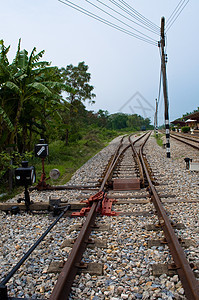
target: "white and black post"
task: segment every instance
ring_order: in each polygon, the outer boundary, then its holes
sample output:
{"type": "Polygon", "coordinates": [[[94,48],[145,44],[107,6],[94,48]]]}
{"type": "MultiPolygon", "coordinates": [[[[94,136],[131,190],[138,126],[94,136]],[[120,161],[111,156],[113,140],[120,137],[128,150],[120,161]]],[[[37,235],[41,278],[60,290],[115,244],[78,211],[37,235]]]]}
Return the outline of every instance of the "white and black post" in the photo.
{"type": "Polygon", "coordinates": [[[168,98],[167,86],[166,67],[166,56],[164,52],[165,42],[165,36],[164,32],[165,24],[165,19],[166,18],[162,17],[161,22],[161,38],[160,42],[161,52],[161,67],[163,82],[164,104],[165,102],[165,119],[166,137],[166,147],[167,157],[170,158],[170,136],[169,123],[168,98]]]}

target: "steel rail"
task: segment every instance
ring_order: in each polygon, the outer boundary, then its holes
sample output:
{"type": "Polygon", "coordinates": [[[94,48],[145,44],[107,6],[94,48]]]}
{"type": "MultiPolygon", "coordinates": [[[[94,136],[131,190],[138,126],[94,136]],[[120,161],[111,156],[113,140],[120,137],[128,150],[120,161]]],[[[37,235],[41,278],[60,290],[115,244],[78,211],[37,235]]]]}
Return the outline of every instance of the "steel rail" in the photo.
{"type": "MultiPolygon", "coordinates": [[[[199,146],[194,145],[177,137],[178,136],[174,136],[172,133],[171,136],[171,137],[179,141],[192,147],[198,150],[199,150],[199,146]]],[[[193,141],[196,143],[198,143],[198,141],[193,141]]]]}
{"type": "Polygon", "coordinates": [[[116,161],[119,154],[119,150],[120,150],[123,144],[123,141],[125,136],[123,136],[120,141],[119,145],[114,154],[111,160],[111,163],[109,165],[107,171],[106,169],[106,173],[101,184],[100,190],[98,191],[102,191],[104,188],[109,178],[114,165],[115,165],[115,161],[116,161]]]}
{"type": "MultiPolygon", "coordinates": [[[[105,185],[109,179],[113,171],[117,164],[119,159],[122,155],[128,148],[132,146],[132,144],[129,140],[129,145],[126,146],[121,152],[122,153],[117,152],[117,155],[114,160],[109,169],[109,173],[108,171],[104,178],[102,183],[104,187],[105,185]]],[[[148,132],[147,132],[143,135],[142,135],[133,142],[133,144],[134,144],[144,137],[148,132]]]]}
{"type": "Polygon", "coordinates": [[[196,279],[188,261],[187,260],[184,252],[180,244],[168,217],[164,209],[159,196],[155,188],[152,183],[146,166],[144,161],[143,154],[143,150],[144,144],[140,150],[140,158],[151,190],[152,196],[152,200],[157,212],[159,219],[160,224],[162,228],[175,263],[176,268],[184,289],[187,299],[192,300],[199,300],[199,285],[196,279]]]}
{"type": "Polygon", "coordinates": [[[130,147],[130,144],[126,146],[121,152],[122,153],[118,153],[118,154],[114,161],[111,165],[103,180],[102,185],[104,187],[110,178],[113,171],[117,164],[119,159],[124,152],[130,147]]]}
{"type": "Polygon", "coordinates": [[[67,260],[59,276],[56,284],[50,297],[51,300],[63,300],[68,299],[68,298],[73,282],[78,270],[78,265],[80,262],[83,254],[87,246],[86,239],[87,241],[92,230],[92,225],[94,225],[95,219],[97,215],[97,210],[96,210],[98,203],[99,202],[93,202],[92,206],[84,223],[79,235],[78,236],[67,260]]]}
{"type": "MultiPolygon", "coordinates": [[[[81,261],[82,256],[87,246],[86,239],[88,239],[92,229],[92,225],[94,225],[95,219],[97,215],[97,208],[99,204],[98,201],[92,203],[92,205],[87,217],[70,253],[68,258],[59,276],[56,284],[54,288],[50,297],[50,300],[64,300],[68,299],[73,282],[78,270],[78,267],[81,261]]],[[[130,144],[125,147],[119,154],[119,152],[123,144],[124,136],[120,142],[114,154],[110,164],[107,170],[103,180],[99,189],[99,193],[103,191],[107,182],[111,175],[113,170],[117,163],[119,158],[130,146],[130,144]]]]}
{"type": "MultiPolygon", "coordinates": [[[[67,260],[59,276],[55,286],[50,297],[50,300],[64,300],[68,299],[73,282],[78,270],[78,266],[81,262],[82,256],[87,246],[86,240],[87,240],[90,234],[92,229],[92,225],[94,225],[97,214],[98,201],[93,203],[81,230],[76,240],[67,260]]],[[[107,173],[110,174],[112,168],[118,155],[119,151],[122,146],[123,141],[124,137],[123,136],[114,154],[110,164],[107,170],[104,178],[99,189],[99,192],[103,191],[108,177],[107,173]]]]}
{"type": "Polygon", "coordinates": [[[137,142],[144,137],[147,133],[146,133],[139,138],[134,141],[131,140],[131,136],[129,136],[129,142],[131,143],[131,147],[135,157],[136,161],[138,165],[140,176],[140,181],[142,186],[144,186],[144,174],[141,162],[140,161],[138,154],[135,148],[135,143],[137,142]]]}
{"type": "Polygon", "coordinates": [[[180,133],[172,132],[171,134],[175,136],[180,137],[185,139],[190,140],[194,142],[199,143],[199,136],[193,135],[195,136],[189,135],[186,134],[188,133],[180,133]]]}

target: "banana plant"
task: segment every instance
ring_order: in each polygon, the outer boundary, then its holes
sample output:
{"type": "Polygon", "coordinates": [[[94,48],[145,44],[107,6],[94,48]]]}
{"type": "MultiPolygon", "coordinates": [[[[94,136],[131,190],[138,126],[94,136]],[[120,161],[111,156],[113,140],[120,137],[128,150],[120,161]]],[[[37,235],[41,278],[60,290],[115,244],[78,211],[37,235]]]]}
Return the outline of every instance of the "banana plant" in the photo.
{"type": "MultiPolygon", "coordinates": [[[[49,62],[45,61],[40,61],[44,54],[44,50],[37,53],[35,46],[29,56],[27,50],[21,50],[21,39],[19,39],[18,48],[15,57],[11,63],[9,63],[7,56],[10,47],[5,47],[2,39],[0,42],[0,115],[0,121],[8,132],[7,144],[13,144],[17,143],[17,137],[22,131],[21,124],[27,128],[28,128],[29,124],[24,124],[23,116],[26,116],[26,122],[32,122],[32,117],[30,109],[26,109],[29,107],[34,107],[34,116],[36,108],[39,116],[44,102],[48,103],[48,109],[51,109],[52,114],[56,103],[58,107],[62,98],[62,91],[64,90],[70,92],[73,90],[64,83],[59,74],[57,67],[51,67],[49,62]],[[27,110],[29,115],[27,116],[27,110]]],[[[41,120],[41,122],[45,122],[45,120],[41,120]]]]}

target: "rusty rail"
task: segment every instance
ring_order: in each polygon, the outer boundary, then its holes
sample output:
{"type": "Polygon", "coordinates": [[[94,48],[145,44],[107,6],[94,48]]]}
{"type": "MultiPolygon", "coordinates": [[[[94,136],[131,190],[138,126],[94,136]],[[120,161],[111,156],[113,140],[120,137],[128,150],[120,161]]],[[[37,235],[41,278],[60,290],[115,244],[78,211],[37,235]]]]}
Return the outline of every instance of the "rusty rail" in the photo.
{"type": "MultiPolygon", "coordinates": [[[[180,137],[180,138],[176,136],[173,134],[171,134],[171,137],[181,142],[194,148],[198,150],[199,150],[199,146],[194,145],[191,143],[190,143],[187,141],[181,140],[185,137],[180,137]]],[[[199,143],[199,141],[194,141],[193,139],[187,138],[187,140],[190,140],[196,143],[199,143]]]]}
{"type": "Polygon", "coordinates": [[[187,299],[192,300],[199,300],[199,285],[194,275],[189,263],[186,258],[183,250],[180,244],[168,217],[164,209],[160,199],[155,188],[152,183],[146,166],[144,161],[143,154],[143,150],[144,144],[142,146],[139,153],[142,164],[151,190],[152,196],[152,200],[157,212],[159,218],[159,222],[163,230],[169,247],[174,260],[177,271],[184,288],[187,299]]]}
{"type": "MultiPolygon", "coordinates": [[[[94,225],[97,214],[98,201],[92,203],[92,205],[87,217],[79,234],[77,240],[76,240],[67,260],[59,276],[56,284],[54,288],[50,297],[50,300],[67,300],[75,277],[77,273],[78,267],[81,261],[82,256],[87,246],[86,240],[87,240],[90,234],[92,229],[92,225],[94,225]]],[[[100,187],[99,192],[103,191],[106,183],[111,173],[112,167],[117,159],[118,154],[123,142],[124,136],[120,142],[114,154],[111,162],[102,183],[100,187]]]]}
{"type": "Polygon", "coordinates": [[[187,135],[187,133],[180,133],[172,132],[171,134],[178,137],[189,140],[194,142],[199,143],[199,136],[187,135]]]}
{"type": "Polygon", "coordinates": [[[140,177],[140,182],[142,187],[144,187],[144,174],[142,165],[140,161],[139,156],[135,148],[135,143],[137,142],[145,136],[148,132],[146,133],[134,141],[131,141],[131,136],[129,136],[129,142],[131,143],[131,147],[135,157],[135,159],[137,163],[139,169],[140,177]]]}
{"type": "Polygon", "coordinates": [[[97,214],[96,207],[97,209],[98,202],[93,202],[93,204],[79,235],[62,270],[60,274],[56,284],[50,297],[51,300],[62,300],[68,299],[69,293],[78,269],[78,265],[80,262],[83,254],[87,246],[86,240],[88,240],[90,234],[95,221],[97,214]]]}
{"type": "MultiPolygon", "coordinates": [[[[117,164],[119,159],[123,154],[129,147],[132,147],[132,151],[133,151],[135,155],[137,153],[134,146],[136,142],[137,142],[141,139],[146,135],[147,135],[148,132],[146,132],[146,133],[142,135],[134,141],[132,142],[129,136],[129,145],[127,145],[119,154],[119,151],[121,147],[120,145],[120,147],[118,151],[117,150],[117,155],[115,155],[114,159],[111,165],[110,166],[108,171],[104,178],[102,183],[104,187],[110,178],[113,171],[117,164]]],[[[140,169],[141,174],[143,173],[142,168],[140,165],[141,171],[140,169]]]]}
{"type": "MultiPolygon", "coordinates": [[[[86,240],[87,240],[90,234],[92,229],[92,225],[94,225],[95,219],[97,215],[97,208],[99,204],[98,201],[92,203],[92,205],[85,222],[72,249],[66,262],[59,276],[56,284],[50,297],[50,300],[67,300],[75,277],[77,273],[78,267],[80,264],[82,256],[87,246],[86,240]]],[[[119,158],[131,145],[131,144],[128,145],[119,153],[123,144],[123,138],[122,138],[112,158],[112,160],[103,179],[99,192],[103,191],[107,182],[109,179],[117,163],[119,158]]],[[[136,141],[140,140],[143,136],[143,135],[136,140],[136,141]]]]}

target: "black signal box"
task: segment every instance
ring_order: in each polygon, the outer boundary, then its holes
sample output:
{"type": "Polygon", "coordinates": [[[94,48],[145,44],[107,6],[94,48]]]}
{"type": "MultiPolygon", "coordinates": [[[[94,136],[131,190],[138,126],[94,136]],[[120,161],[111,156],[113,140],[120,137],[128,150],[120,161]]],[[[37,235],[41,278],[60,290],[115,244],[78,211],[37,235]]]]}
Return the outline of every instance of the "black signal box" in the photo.
{"type": "Polygon", "coordinates": [[[48,144],[45,144],[44,139],[40,139],[39,143],[35,145],[35,155],[36,157],[45,158],[47,155],[48,157],[48,144]]]}
{"type": "Polygon", "coordinates": [[[22,167],[17,168],[15,171],[15,181],[17,185],[21,186],[25,186],[32,185],[34,182],[35,184],[36,178],[35,167],[33,166],[28,167],[28,163],[27,161],[23,161],[22,163],[22,167]]]}

